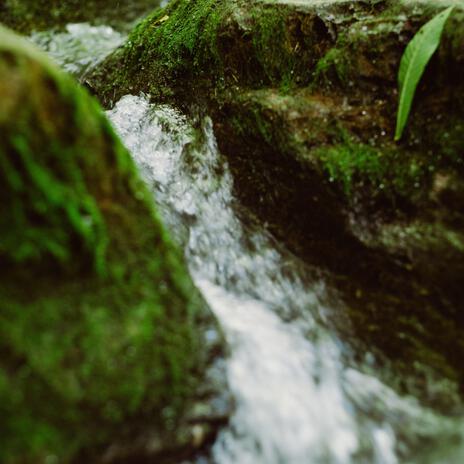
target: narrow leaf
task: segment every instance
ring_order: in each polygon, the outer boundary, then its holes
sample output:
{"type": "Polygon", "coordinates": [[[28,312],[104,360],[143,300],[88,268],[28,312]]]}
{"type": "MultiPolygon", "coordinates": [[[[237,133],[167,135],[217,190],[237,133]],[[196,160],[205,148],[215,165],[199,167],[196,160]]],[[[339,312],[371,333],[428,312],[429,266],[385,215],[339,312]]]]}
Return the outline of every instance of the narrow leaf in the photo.
{"type": "Polygon", "coordinates": [[[400,66],[398,77],[400,95],[395,136],[396,142],[400,139],[403,133],[411,108],[416,89],[428,63],[438,47],[445,24],[454,7],[449,7],[437,15],[423,26],[409,43],[403,55],[400,66]]]}

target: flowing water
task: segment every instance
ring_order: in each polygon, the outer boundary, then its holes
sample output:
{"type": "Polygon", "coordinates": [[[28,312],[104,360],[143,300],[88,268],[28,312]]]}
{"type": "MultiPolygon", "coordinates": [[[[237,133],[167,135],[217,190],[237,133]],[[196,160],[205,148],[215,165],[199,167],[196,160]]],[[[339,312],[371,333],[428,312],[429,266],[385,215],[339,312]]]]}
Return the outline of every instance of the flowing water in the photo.
{"type": "MultiPolygon", "coordinates": [[[[206,118],[196,129],[187,118],[170,107],[150,105],[148,96],[124,96],[108,115],[131,153],[149,187],[153,190],[160,214],[183,248],[191,275],[223,327],[231,353],[227,361],[228,381],[236,406],[228,426],[221,431],[211,451],[211,461],[217,464],[269,464],[376,463],[380,464],[407,463],[464,463],[463,427],[458,419],[446,418],[420,406],[413,397],[401,397],[365,369],[348,362],[343,345],[324,323],[327,312],[324,282],[317,278],[294,256],[289,253],[259,226],[252,223],[233,198],[233,181],[225,159],[218,152],[210,120],[206,118]]],[[[72,52],[64,53],[66,64],[73,61],[72,52]]]]}
{"type": "Polygon", "coordinates": [[[43,31],[33,33],[30,39],[41,48],[47,51],[52,58],[59,63],[61,67],[74,76],[80,77],[87,71],[102,60],[112,51],[123,43],[125,39],[125,35],[108,26],[93,26],[87,23],[79,23],[75,24],[68,24],[63,32],[50,31],[43,31]]]}
{"type": "Polygon", "coordinates": [[[440,417],[422,407],[412,398],[402,398],[375,378],[344,364],[342,346],[324,325],[324,283],[315,280],[300,261],[280,247],[263,229],[245,224],[238,215],[232,192],[232,179],[225,159],[218,153],[210,120],[206,119],[198,134],[186,119],[172,108],[151,106],[145,96],[126,96],[107,114],[130,150],[146,181],[153,191],[160,211],[171,230],[181,231],[177,238],[183,244],[191,275],[218,318],[226,334],[231,351],[228,367],[228,381],[236,402],[236,409],[229,426],[220,435],[213,448],[213,461],[219,464],[391,463],[404,462],[422,446],[455,437],[459,428],[453,420],[440,417]]]}

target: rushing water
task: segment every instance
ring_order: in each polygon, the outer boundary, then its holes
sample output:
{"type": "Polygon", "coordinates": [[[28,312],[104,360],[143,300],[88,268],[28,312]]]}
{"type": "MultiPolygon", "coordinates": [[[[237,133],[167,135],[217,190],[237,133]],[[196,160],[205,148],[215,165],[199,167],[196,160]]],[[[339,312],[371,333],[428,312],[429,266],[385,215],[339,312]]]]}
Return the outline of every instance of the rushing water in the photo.
{"type": "MultiPolygon", "coordinates": [[[[453,420],[440,417],[423,408],[412,398],[402,398],[378,380],[344,364],[341,346],[324,326],[324,285],[309,275],[299,260],[283,250],[263,230],[243,223],[237,214],[232,193],[232,179],[226,162],[218,152],[210,121],[205,120],[200,134],[192,128],[184,117],[170,107],[153,107],[145,97],[125,96],[108,115],[131,152],[149,186],[153,189],[159,208],[171,230],[181,231],[177,239],[184,244],[186,257],[192,276],[224,328],[231,351],[228,367],[228,380],[237,405],[229,426],[220,435],[212,450],[214,463],[225,464],[394,463],[406,461],[429,441],[439,447],[440,441],[458,436],[457,425],[453,420]]],[[[425,457],[417,461],[411,458],[411,462],[426,462],[425,457]]]]}
{"type": "MultiPolygon", "coordinates": [[[[184,248],[190,272],[224,329],[231,353],[227,361],[228,380],[236,405],[230,424],[221,432],[211,451],[211,460],[217,464],[279,464],[368,463],[379,464],[408,463],[427,464],[464,462],[464,452],[462,444],[463,427],[458,420],[442,417],[420,406],[414,398],[401,397],[373,376],[346,362],[342,345],[323,322],[326,311],[324,282],[316,279],[298,259],[287,252],[261,228],[250,223],[236,205],[232,193],[233,181],[226,162],[217,149],[210,120],[205,119],[200,129],[195,129],[185,117],[170,107],[151,105],[146,96],[124,96],[108,115],[127,146],[147,183],[153,191],[164,221],[184,248]]],[[[92,65],[119,42],[109,35],[105,44],[94,45],[103,53],[93,57],[91,43],[99,39],[88,25],[68,26],[67,36],[52,35],[45,44],[57,61],[77,75],[81,66],[92,65]]]]}
{"type": "Polygon", "coordinates": [[[63,69],[77,77],[81,77],[85,72],[105,58],[110,52],[123,43],[125,36],[111,27],[107,26],[93,26],[87,23],[80,23],[76,24],[68,24],[63,32],[47,31],[36,32],[29,38],[38,46],[48,52],[51,57],[60,64],[63,69]]]}

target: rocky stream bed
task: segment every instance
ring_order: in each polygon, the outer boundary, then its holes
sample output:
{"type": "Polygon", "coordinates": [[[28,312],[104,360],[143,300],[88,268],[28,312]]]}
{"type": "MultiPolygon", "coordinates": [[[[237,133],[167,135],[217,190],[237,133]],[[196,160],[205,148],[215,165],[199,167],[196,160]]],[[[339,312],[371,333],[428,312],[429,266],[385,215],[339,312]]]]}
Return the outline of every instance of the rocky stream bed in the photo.
{"type": "Polygon", "coordinates": [[[268,464],[351,463],[461,463],[464,458],[463,400],[464,372],[464,108],[464,6],[461,1],[315,0],[174,0],[157,9],[157,1],[121,2],[121,6],[68,0],[60,6],[35,9],[28,0],[0,0],[0,21],[28,36],[28,41],[2,28],[0,32],[0,147],[2,216],[0,226],[0,335],[0,459],[7,463],[64,462],[268,464]],[[422,24],[448,5],[456,5],[439,47],[421,82],[403,140],[394,142],[398,66],[405,46],[422,24]],[[73,79],[29,43],[42,47],[73,79]]]}

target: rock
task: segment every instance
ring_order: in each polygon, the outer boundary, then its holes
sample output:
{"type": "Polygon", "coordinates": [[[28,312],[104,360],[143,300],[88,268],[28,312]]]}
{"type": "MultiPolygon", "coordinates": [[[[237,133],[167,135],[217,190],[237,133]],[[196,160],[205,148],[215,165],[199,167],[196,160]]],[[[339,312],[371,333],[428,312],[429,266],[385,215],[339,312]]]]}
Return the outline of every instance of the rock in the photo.
{"type": "Polygon", "coordinates": [[[28,33],[33,30],[40,30],[61,27],[67,23],[88,21],[97,24],[102,23],[108,25],[124,26],[159,5],[159,0],[123,0],[116,3],[110,1],[92,0],[0,0],[0,22],[22,33],[28,33]]]}
{"type": "Polygon", "coordinates": [[[198,441],[185,432],[203,423],[192,424],[192,410],[221,392],[204,395],[204,381],[210,384],[209,371],[215,370],[216,380],[224,377],[215,365],[222,352],[222,337],[210,343],[205,332],[218,331],[215,320],[191,281],[181,255],[157,216],[151,196],[140,179],[129,154],[114,133],[97,102],[30,44],[0,27],[0,166],[0,195],[2,212],[0,219],[0,461],[8,463],[31,462],[99,462],[104,455],[107,462],[118,461],[117,449],[123,449],[128,463],[134,455],[157,460],[157,453],[195,452],[198,441]],[[154,437],[160,445],[152,448],[154,437]]]}
{"type": "Polygon", "coordinates": [[[220,148],[227,157],[234,174],[235,193],[289,248],[309,262],[329,272],[330,279],[344,301],[343,308],[334,314],[332,323],[360,354],[370,350],[393,375],[385,374],[398,389],[412,392],[436,407],[453,409],[456,389],[463,390],[464,322],[462,277],[464,262],[464,137],[464,58],[463,7],[452,0],[392,1],[381,0],[337,1],[180,0],[152,13],[133,30],[125,46],[113,53],[100,68],[88,77],[104,104],[110,105],[125,93],[148,92],[155,101],[174,103],[184,109],[206,107],[212,116],[220,148]],[[404,139],[397,145],[393,139],[398,94],[396,76],[405,45],[424,22],[450,3],[456,5],[439,49],[421,82],[404,139]]]}

